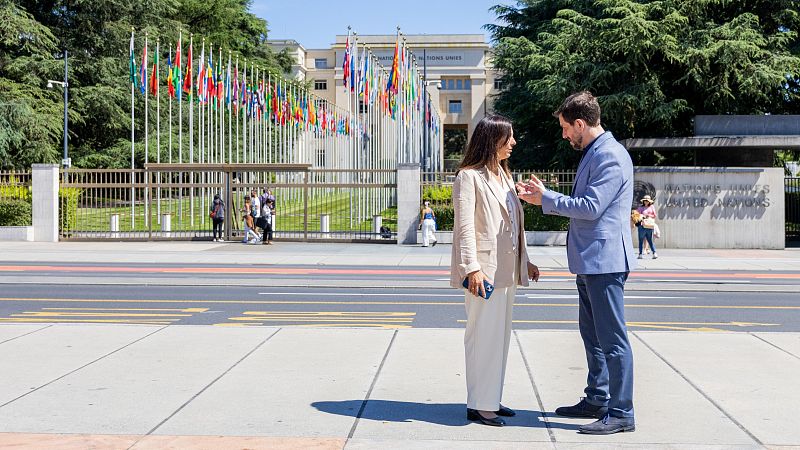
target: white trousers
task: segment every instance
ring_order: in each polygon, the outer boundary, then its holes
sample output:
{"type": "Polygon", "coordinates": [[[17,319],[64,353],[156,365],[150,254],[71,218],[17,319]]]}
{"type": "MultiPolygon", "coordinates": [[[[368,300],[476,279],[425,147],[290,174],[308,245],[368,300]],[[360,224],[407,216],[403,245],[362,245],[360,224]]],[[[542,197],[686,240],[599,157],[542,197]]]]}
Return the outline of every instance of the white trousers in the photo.
{"type": "Polygon", "coordinates": [[[467,408],[485,411],[498,411],[501,400],[512,326],[512,309],[517,285],[507,288],[496,288],[488,300],[473,295],[467,291],[465,297],[467,320],[464,342],[465,350],[467,394],[467,408]]]}
{"type": "Polygon", "coordinates": [[[431,244],[431,242],[436,242],[435,233],[435,221],[432,219],[424,219],[422,223],[422,245],[427,246],[431,244]]]}

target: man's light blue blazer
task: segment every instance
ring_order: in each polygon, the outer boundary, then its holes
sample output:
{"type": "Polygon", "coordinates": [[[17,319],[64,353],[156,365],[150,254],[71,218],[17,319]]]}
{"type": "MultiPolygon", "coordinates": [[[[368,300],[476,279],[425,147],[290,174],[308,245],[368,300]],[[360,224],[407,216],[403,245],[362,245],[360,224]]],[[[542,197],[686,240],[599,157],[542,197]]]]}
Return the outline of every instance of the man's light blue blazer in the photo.
{"type": "Polygon", "coordinates": [[[577,170],[572,195],[568,196],[547,189],[542,196],[542,211],[546,214],[566,216],[570,218],[567,240],[567,253],[570,272],[579,275],[628,272],[634,268],[635,259],[629,222],[633,198],[633,165],[627,150],[608,132],[604,132],[590,145],[577,170]]]}

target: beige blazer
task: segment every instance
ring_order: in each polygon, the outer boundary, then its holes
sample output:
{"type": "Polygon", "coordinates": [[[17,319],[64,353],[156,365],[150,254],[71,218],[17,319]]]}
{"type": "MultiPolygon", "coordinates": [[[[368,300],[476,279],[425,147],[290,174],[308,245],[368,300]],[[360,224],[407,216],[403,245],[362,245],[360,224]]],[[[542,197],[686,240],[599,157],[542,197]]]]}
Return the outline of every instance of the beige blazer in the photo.
{"type": "MultiPolygon", "coordinates": [[[[528,286],[527,265],[529,259],[525,240],[522,207],[519,199],[515,197],[517,204],[517,222],[519,239],[516,252],[520,268],[517,280],[513,276],[516,262],[511,229],[512,224],[506,202],[505,194],[495,182],[491,182],[489,171],[485,167],[478,169],[465,169],[460,171],[455,181],[452,194],[455,211],[451,260],[451,287],[463,288],[462,283],[467,274],[481,269],[497,288],[511,287],[515,283],[522,286],[528,286]]],[[[512,192],[516,192],[512,180],[507,181],[512,192]]]]}

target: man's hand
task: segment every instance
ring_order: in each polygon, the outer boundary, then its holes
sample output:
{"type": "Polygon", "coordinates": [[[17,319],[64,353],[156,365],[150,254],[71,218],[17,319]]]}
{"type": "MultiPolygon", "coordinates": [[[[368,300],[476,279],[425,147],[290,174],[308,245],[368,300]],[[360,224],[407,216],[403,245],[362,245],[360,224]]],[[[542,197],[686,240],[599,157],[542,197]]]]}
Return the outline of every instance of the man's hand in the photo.
{"type": "Polygon", "coordinates": [[[536,282],[538,282],[540,276],[540,272],[538,267],[534,264],[530,262],[528,262],[528,278],[536,282]]]}
{"type": "Polygon", "coordinates": [[[468,288],[469,292],[473,295],[485,298],[484,280],[488,279],[485,275],[481,270],[477,270],[468,274],[468,288]]]}
{"type": "Polygon", "coordinates": [[[543,183],[534,174],[527,183],[518,182],[516,186],[519,198],[531,204],[538,205],[542,205],[542,194],[546,189],[543,183]]]}

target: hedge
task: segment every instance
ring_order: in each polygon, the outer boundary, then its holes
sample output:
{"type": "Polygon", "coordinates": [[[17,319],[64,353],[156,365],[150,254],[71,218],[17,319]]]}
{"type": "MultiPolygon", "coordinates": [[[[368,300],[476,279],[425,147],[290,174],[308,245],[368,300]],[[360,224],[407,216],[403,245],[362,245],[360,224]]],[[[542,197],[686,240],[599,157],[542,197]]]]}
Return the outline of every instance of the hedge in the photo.
{"type": "Polygon", "coordinates": [[[78,203],[82,190],[78,188],[63,188],[59,190],[59,229],[62,231],[70,231],[77,228],[78,218],[78,203]]]}
{"type": "Polygon", "coordinates": [[[31,202],[28,200],[16,198],[5,198],[0,200],[0,226],[30,226],[32,223],[32,209],[31,202]]]}
{"type": "MultiPolygon", "coordinates": [[[[523,205],[525,231],[566,231],[569,223],[569,219],[561,216],[548,215],[542,214],[540,207],[527,204],[523,205]]],[[[446,205],[435,205],[431,207],[436,217],[437,230],[442,231],[452,231],[454,220],[454,211],[452,206],[446,205]]]]}

